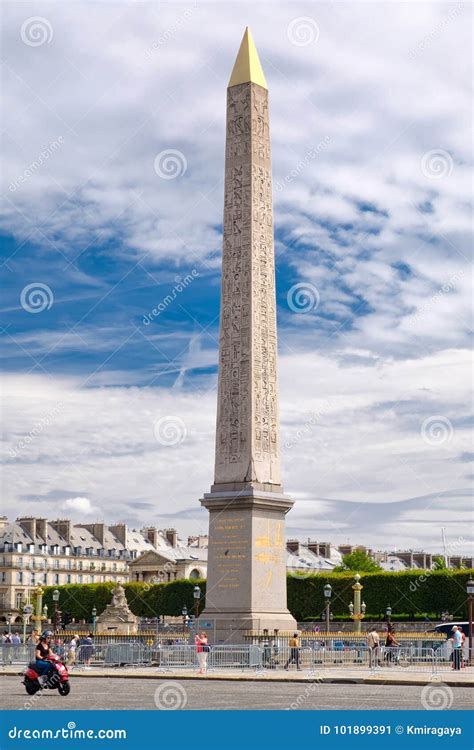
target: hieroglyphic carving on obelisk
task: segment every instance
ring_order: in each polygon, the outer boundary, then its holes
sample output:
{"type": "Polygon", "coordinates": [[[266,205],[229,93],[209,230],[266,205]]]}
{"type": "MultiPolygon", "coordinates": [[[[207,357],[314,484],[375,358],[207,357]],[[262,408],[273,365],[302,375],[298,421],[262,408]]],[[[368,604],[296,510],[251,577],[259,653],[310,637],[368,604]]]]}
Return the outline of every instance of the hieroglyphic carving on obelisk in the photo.
{"type": "Polygon", "coordinates": [[[224,221],[217,428],[215,471],[215,485],[239,483],[280,486],[279,425],[277,382],[277,349],[271,165],[268,102],[268,91],[251,35],[247,29],[236,61],[227,92],[227,118],[224,221]]]}

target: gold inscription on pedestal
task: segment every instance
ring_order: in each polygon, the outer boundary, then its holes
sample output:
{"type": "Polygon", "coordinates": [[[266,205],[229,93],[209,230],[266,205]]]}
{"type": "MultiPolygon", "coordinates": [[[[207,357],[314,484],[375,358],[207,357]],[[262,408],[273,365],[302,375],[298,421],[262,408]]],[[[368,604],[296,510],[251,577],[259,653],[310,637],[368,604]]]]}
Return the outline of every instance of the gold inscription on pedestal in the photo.
{"type": "Polygon", "coordinates": [[[243,576],[243,564],[247,557],[248,541],[246,535],[246,526],[244,517],[235,516],[219,519],[214,526],[214,539],[213,543],[214,555],[218,577],[217,589],[233,589],[240,588],[243,576]]]}

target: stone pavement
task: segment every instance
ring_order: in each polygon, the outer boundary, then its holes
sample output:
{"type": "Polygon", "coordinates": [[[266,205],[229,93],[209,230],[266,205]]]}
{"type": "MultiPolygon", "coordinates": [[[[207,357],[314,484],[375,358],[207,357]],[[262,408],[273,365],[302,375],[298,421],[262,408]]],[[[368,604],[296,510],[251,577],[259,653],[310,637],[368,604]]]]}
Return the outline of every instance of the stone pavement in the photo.
{"type": "MultiPolygon", "coordinates": [[[[205,675],[199,675],[193,670],[176,669],[169,671],[155,667],[118,667],[112,668],[92,667],[89,671],[82,668],[74,668],[71,673],[72,678],[91,678],[166,679],[211,681],[220,680],[243,682],[260,682],[336,683],[400,685],[423,685],[439,682],[454,687],[474,687],[474,669],[470,668],[457,672],[451,671],[433,673],[427,670],[417,672],[397,669],[380,669],[373,671],[362,669],[336,669],[326,668],[312,671],[308,670],[295,671],[273,670],[233,670],[210,671],[205,675]]],[[[0,675],[20,675],[23,670],[22,665],[0,666],[0,675]]]]}

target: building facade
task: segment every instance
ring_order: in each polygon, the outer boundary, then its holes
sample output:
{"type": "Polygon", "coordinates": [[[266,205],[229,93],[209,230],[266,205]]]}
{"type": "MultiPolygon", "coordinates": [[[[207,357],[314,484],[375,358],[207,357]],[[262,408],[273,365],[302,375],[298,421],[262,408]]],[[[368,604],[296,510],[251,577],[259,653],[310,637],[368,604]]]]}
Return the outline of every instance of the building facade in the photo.
{"type": "Polygon", "coordinates": [[[152,548],[151,544],[140,532],[132,531],[124,524],[108,526],[103,523],[87,524],[73,524],[68,518],[52,521],[42,518],[22,517],[11,523],[5,516],[0,521],[0,619],[14,621],[19,619],[24,605],[31,602],[34,589],[38,586],[58,586],[68,584],[84,584],[108,582],[123,583],[129,581],[129,563],[152,548]]]}

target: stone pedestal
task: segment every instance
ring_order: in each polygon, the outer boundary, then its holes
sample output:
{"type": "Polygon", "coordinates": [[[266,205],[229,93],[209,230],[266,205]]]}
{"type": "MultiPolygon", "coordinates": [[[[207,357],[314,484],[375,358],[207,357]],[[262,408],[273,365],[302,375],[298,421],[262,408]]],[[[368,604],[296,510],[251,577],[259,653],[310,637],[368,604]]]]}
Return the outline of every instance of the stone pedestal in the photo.
{"type": "Polygon", "coordinates": [[[136,634],[138,631],[138,619],[130,610],[126,599],[125,592],[122,586],[119,584],[114,588],[112,601],[99,616],[96,621],[97,630],[100,632],[113,634],[126,635],[136,634]]]}
{"type": "Polygon", "coordinates": [[[213,621],[215,643],[243,643],[245,632],[251,630],[287,631],[296,629],[296,622],[286,608],[286,549],[284,527],[285,515],[292,506],[292,501],[284,494],[249,488],[240,492],[212,492],[205,495],[201,502],[210,512],[208,572],[206,591],[206,606],[201,618],[213,621]]]}

